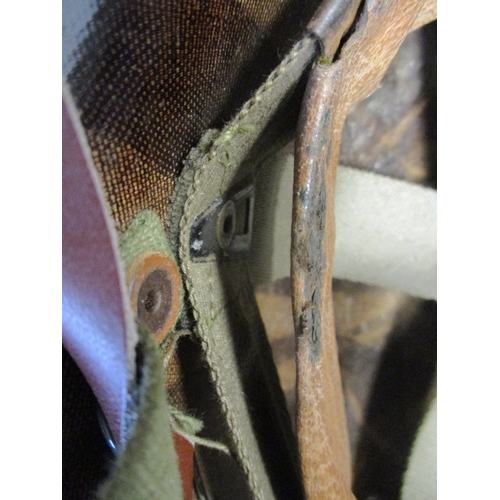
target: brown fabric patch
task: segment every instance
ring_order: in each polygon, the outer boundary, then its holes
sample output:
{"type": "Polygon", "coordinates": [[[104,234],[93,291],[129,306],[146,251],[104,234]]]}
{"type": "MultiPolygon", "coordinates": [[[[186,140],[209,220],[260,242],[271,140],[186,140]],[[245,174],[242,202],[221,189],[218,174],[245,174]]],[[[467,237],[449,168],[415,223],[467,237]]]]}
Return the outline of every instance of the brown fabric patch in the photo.
{"type": "Polygon", "coordinates": [[[88,28],[88,35],[80,46],[76,64],[68,77],[72,93],[81,112],[82,123],[87,132],[95,163],[101,176],[111,209],[120,232],[125,229],[139,210],[153,209],[164,222],[169,199],[186,155],[209,127],[221,127],[252,94],[302,34],[303,29],[319,2],[250,0],[211,2],[188,0],[180,2],[123,0],[119,2],[106,0],[100,3],[88,28]]]}

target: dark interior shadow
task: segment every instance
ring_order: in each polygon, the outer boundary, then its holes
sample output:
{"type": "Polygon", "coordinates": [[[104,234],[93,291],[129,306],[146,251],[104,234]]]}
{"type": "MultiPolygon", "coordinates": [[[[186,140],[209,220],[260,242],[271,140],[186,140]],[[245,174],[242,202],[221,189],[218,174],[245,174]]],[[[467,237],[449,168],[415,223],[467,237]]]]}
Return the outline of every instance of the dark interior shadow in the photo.
{"type": "Polygon", "coordinates": [[[437,20],[427,25],[422,28],[422,42],[424,47],[423,54],[423,72],[422,76],[423,86],[423,93],[427,103],[424,113],[426,142],[427,152],[426,157],[428,169],[428,175],[426,183],[429,187],[437,189],[437,20]]]}
{"type": "Polygon", "coordinates": [[[435,379],[437,362],[437,303],[433,301],[422,301],[421,307],[409,324],[396,326],[388,339],[373,386],[356,454],[354,469],[354,484],[353,489],[357,499],[399,499],[403,478],[411,448],[419,426],[427,409],[429,392],[435,379]]]}
{"type": "MultiPolygon", "coordinates": [[[[399,324],[390,335],[379,364],[358,445],[354,465],[354,492],[358,500],[369,499],[399,499],[408,459],[418,428],[427,409],[429,392],[435,382],[437,361],[437,303],[433,301],[422,301],[419,311],[409,324],[399,324]]],[[[425,185],[437,189],[437,21],[422,28],[423,57],[422,80],[423,85],[422,94],[427,103],[424,114],[426,145],[426,157],[428,172],[425,185]]]]}

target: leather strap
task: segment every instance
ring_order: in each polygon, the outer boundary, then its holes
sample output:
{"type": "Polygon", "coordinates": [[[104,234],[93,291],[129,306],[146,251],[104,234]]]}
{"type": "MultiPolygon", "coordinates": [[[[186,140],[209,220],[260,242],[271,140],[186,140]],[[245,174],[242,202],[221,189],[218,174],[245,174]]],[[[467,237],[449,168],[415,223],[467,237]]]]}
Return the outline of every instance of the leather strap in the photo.
{"type": "MultiPolygon", "coordinates": [[[[333,253],[335,241],[334,203],[336,174],[343,123],[351,105],[366,97],[376,89],[407,33],[413,29],[423,2],[416,0],[366,0],[354,33],[343,46],[338,60],[333,65],[321,59],[311,73],[303,102],[296,143],[293,217],[292,228],[292,274],[294,318],[297,341],[297,426],[302,469],[308,499],[331,498],[351,498],[351,467],[337,347],[334,330],[334,317],[331,284],[333,253]]],[[[338,34],[331,33],[332,40],[339,40],[338,34]]],[[[335,53],[335,49],[330,47],[328,57],[335,53]]],[[[329,47],[328,39],[322,45],[329,47]]]]}
{"type": "Polygon", "coordinates": [[[321,5],[311,20],[308,25],[308,31],[314,34],[320,43],[323,59],[327,59],[331,61],[336,53],[342,38],[353,23],[357,10],[362,0],[325,0],[321,5]]]}

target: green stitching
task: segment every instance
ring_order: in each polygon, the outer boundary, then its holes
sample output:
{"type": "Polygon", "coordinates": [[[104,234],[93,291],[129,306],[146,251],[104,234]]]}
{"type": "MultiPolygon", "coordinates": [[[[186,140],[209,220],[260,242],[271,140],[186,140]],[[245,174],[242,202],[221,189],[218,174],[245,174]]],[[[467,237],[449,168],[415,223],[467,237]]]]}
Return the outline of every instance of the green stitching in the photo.
{"type": "Polygon", "coordinates": [[[226,304],[214,316],[213,297],[213,270],[209,265],[209,295],[210,321],[202,317],[197,299],[196,289],[190,269],[189,238],[190,228],[194,217],[192,208],[195,202],[195,193],[204,186],[207,181],[207,177],[213,176],[213,170],[209,167],[214,158],[224,168],[225,172],[234,171],[239,164],[234,163],[226,146],[237,139],[241,140],[242,136],[256,133],[256,128],[254,124],[241,124],[254,106],[260,102],[279,76],[283,74],[288,66],[295,62],[300,51],[314,43],[312,38],[306,38],[297,44],[289,55],[269,77],[265,83],[257,91],[253,98],[247,101],[230,125],[225,128],[214,141],[209,151],[203,156],[195,173],[193,181],[187,190],[183,213],[179,225],[179,256],[195,319],[198,325],[198,333],[208,362],[211,367],[211,373],[221,402],[222,408],[233,432],[233,437],[238,453],[238,457],[248,479],[249,484],[256,498],[264,499],[264,485],[259,484],[259,479],[256,475],[252,452],[260,453],[258,449],[248,448],[242,436],[240,426],[239,406],[234,409],[229,407],[224,396],[226,392],[226,384],[219,371],[218,360],[214,358],[215,354],[207,339],[207,334],[212,334],[220,313],[225,310],[226,304]]]}
{"type": "Polygon", "coordinates": [[[217,148],[218,147],[225,143],[233,140],[235,136],[248,133],[255,131],[255,126],[250,124],[248,125],[241,125],[237,124],[232,126],[227,127],[223,132],[214,142],[213,147],[217,148]]]}
{"type": "Polygon", "coordinates": [[[134,260],[143,252],[156,252],[165,254],[173,259],[173,254],[168,243],[161,221],[157,214],[150,210],[144,210],[137,215],[125,232],[120,235],[119,242],[120,253],[126,270],[134,260]]]}

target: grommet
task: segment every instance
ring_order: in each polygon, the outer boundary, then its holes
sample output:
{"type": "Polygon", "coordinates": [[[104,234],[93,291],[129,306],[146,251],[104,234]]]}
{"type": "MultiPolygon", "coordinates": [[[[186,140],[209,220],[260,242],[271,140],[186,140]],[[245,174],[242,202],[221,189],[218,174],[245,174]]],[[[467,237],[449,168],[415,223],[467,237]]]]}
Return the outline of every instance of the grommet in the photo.
{"type": "Polygon", "coordinates": [[[230,246],[234,236],[236,227],[236,208],[233,201],[227,201],[219,213],[217,224],[217,239],[220,247],[225,250],[230,246]]]}
{"type": "Polygon", "coordinates": [[[181,302],[181,278],[175,262],[168,255],[147,252],[140,255],[131,265],[127,273],[127,279],[129,286],[132,309],[138,319],[150,330],[158,344],[162,343],[174,325],[177,318],[181,302]]]}

